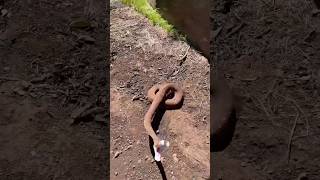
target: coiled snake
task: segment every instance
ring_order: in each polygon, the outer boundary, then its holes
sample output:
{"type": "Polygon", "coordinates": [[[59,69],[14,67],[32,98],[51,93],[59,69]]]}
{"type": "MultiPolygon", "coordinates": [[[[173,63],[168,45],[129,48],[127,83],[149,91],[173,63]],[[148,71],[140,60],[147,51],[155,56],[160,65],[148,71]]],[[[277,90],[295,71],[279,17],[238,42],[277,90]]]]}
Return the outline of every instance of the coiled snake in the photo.
{"type": "Polygon", "coordinates": [[[160,147],[160,140],[159,138],[154,131],[151,124],[153,120],[153,117],[158,107],[159,107],[162,102],[166,109],[172,109],[176,108],[180,105],[181,105],[183,97],[183,92],[181,88],[180,88],[176,85],[172,83],[162,83],[164,84],[154,86],[150,89],[149,90],[147,96],[148,98],[152,103],[149,108],[144,118],[144,126],[147,132],[151,137],[153,140],[155,147],[158,148],[160,147]],[[167,98],[170,93],[170,91],[175,93],[174,94],[173,98],[167,98]]]}

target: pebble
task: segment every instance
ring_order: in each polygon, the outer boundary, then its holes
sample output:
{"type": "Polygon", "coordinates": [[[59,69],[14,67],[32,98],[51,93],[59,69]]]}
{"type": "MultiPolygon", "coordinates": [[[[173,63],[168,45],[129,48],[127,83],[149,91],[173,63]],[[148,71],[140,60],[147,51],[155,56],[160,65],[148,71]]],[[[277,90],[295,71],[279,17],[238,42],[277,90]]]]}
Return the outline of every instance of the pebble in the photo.
{"type": "Polygon", "coordinates": [[[115,156],[114,154],[114,158],[116,158],[122,153],[120,151],[116,151],[115,156]]]}
{"type": "Polygon", "coordinates": [[[10,67],[5,67],[2,69],[6,72],[10,71],[10,67]]]}
{"type": "Polygon", "coordinates": [[[14,88],[13,91],[15,93],[21,96],[23,96],[27,93],[21,89],[17,87],[18,88],[14,88]]]}
{"type": "Polygon", "coordinates": [[[244,167],[248,164],[245,162],[241,162],[240,166],[241,165],[243,167],[244,167]]]}
{"type": "Polygon", "coordinates": [[[142,162],[140,158],[138,161],[139,164],[142,162]]]}
{"type": "Polygon", "coordinates": [[[173,158],[174,162],[178,163],[177,162],[180,160],[177,158],[177,154],[173,154],[173,158]]]}
{"type": "Polygon", "coordinates": [[[118,172],[113,173],[115,174],[116,177],[118,174],[118,172]]]}
{"type": "Polygon", "coordinates": [[[299,174],[299,175],[297,179],[298,180],[308,180],[307,174],[306,173],[303,173],[299,174]]]}
{"type": "Polygon", "coordinates": [[[75,20],[70,23],[70,27],[72,28],[81,29],[85,29],[91,27],[91,23],[89,21],[81,19],[76,19],[78,20],[75,20]]]}
{"type": "Polygon", "coordinates": [[[1,14],[3,17],[7,15],[8,14],[8,10],[6,9],[2,9],[1,12],[1,14]]]}
{"type": "Polygon", "coordinates": [[[86,35],[81,35],[80,37],[79,35],[79,40],[82,40],[87,43],[94,43],[96,41],[93,37],[86,35]]]}

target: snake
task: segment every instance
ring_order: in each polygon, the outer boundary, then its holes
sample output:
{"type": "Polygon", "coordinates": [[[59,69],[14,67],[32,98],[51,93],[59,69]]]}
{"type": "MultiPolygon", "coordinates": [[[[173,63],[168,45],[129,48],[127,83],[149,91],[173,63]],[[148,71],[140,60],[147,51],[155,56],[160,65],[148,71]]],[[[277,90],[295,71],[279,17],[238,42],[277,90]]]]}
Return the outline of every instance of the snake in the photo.
{"type": "Polygon", "coordinates": [[[180,105],[181,105],[183,97],[183,93],[182,89],[175,84],[173,83],[164,82],[164,83],[155,85],[148,90],[147,97],[150,102],[152,102],[147,112],[144,117],[144,126],[147,132],[152,139],[156,148],[160,148],[160,138],[158,137],[153,129],[151,124],[156,111],[160,105],[164,105],[166,109],[171,109],[176,108],[180,105]],[[171,93],[169,92],[173,92],[174,95],[171,99],[167,96],[171,93]]]}

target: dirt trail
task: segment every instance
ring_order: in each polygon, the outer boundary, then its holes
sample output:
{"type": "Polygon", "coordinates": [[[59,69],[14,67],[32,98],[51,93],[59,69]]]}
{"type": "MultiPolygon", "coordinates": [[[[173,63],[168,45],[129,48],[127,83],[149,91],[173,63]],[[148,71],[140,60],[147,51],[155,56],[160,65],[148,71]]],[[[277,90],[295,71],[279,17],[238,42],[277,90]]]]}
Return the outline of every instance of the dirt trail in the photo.
{"type": "Polygon", "coordinates": [[[150,24],[147,19],[137,13],[132,9],[124,6],[119,3],[113,2],[111,8],[111,99],[111,179],[161,179],[161,174],[151,155],[148,136],[145,131],[143,124],[143,118],[150,104],[146,98],[147,90],[155,84],[168,80],[177,83],[185,93],[185,100],[182,108],[178,110],[166,111],[162,118],[160,126],[160,135],[170,142],[171,146],[163,155],[163,165],[167,179],[200,179],[207,178],[209,174],[209,79],[209,65],[207,60],[196,52],[185,43],[172,39],[161,29],[150,24]]]}

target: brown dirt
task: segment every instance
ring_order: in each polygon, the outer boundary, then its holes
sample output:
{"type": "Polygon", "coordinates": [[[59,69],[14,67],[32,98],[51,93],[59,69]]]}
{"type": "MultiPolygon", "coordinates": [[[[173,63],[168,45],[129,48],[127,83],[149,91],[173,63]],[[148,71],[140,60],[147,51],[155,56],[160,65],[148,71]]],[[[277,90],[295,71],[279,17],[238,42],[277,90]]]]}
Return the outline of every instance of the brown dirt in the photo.
{"type": "Polygon", "coordinates": [[[186,58],[181,58],[189,47],[186,43],[175,40],[170,37],[160,28],[152,26],[147,19],[137,13],[132,9],[115,2],[111,6],[111,84],[111,122],[110,126],[111,132],[111,179],[161,179],[162,176],[157,165],[154,161],[149,146],[149,140],[143,125],[143,118],[150,104],[146,99],[147,90],[156,84],[167,80],[179,84],[185,93],[184,103],[181,109],[166,111],[161,120],[160,129],[160,136],[170,141],[170,148],[162,154],[164,158],[162,163],[167,179],[203,179],[209,177],[209,107],[209,65],[207,60],[191,48],[187,52],[186,58]]]}
{"type": "Polygon", "coordinates": [[[92,4],[88,4],[83,0],[45,1],[47,0],[35,1],[17,0],[13,1],[1,1],[1,10],[6,9],[9,14],[3,14],[0,18],[0,142],[0,179],[36,179],[106,179],[108,169],[108,151],[107,147],[108,129],[106,120],[108,105],[106,70],[106,40],[105,17],[97,17],[105,13],[105,5],[92,0],[92,4]],[[75,23],[75,19],[80,17],[86,19],[81,23],[86,27],[89,21],[93,27],[88,29],[70,28],[70,23],[75,23]],[[71,113],[88,104],[100,111],[93,111],[81,110],[88,115],[71,113]],[[72,115],[77,116],[76,120],[72,119],[72,115]],[[95,39],[93,43],[89,43],[93,38],[95,39]],[[88,17],[91,11],[91,18],[88,17]]]}
{"type": "Polygon", "coordinates": [[[213,154],[213,170],[214,178],[226,180],[247,179],[276,179],[280,180],[295,179],[320,179],[320,166],[319,162],[320,148],[319,99],[320,66],[319,62],[320,54],[320,14],[312,1],[243,1],[222,1],[216,1],[212,15],[215,30],[222,28],[221,32],[217,35],[214,45],[214,58],[218,61],[219,67],[223,68],[230,83],[242,100],[242,109],[239,113],[239,121],[237,125],[235,135],[231,144],[226,150],[220,153],[213,154]],[[229,10],[228,2],[233,2],[229,10]],[[241,29],[241,23],[245,23],[241,29]]]}

